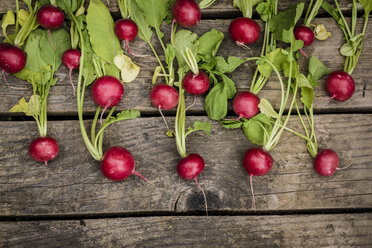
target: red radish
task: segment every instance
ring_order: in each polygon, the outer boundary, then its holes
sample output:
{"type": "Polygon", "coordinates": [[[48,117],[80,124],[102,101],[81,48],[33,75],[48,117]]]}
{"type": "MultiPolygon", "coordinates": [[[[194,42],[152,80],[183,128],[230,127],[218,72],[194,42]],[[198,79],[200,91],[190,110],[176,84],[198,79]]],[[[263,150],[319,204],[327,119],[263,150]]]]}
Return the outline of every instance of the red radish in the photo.
{"type": "Polygon", "coordinates": [[[152,90],[150,96],[151,101],[152,105],[160,109],[165,110],[170,110],[176,107],[178,103],[179,96],[177,90],[171,86],[166,84],[157,84],[152,90]]]}
{"type": "Polygon", "coordinates": [[[355,90],[355,84],[353,78],[347,73],[343,71],[333,71],[327,78],[325,88],[326,86],[326,90],[331,98],[336,100],[339,101],[345,101],[352,97],[353,94],[355,90]]]}
{"type": "Polygon", "coordinates": [[[92,87],[92,97],[95,103],[100,106],[106,109],[111,108],[115,106],[119,103],[122,98],[124,94],[124,88],[121,82],[116,78],[112,76],[102,76],[95,81],[92,87]]]}
{"type": "Polygon", "coordinates": [[[190,27],[194,26],[200,21],[201,17],[201,12],[199,7],[197,3],[193,0],[178,0],[173,4],[172,9],[172,15],[175,20],[180,26],[185,27],[190,27]]]}
{"type": "Polygon", "coordinates": [[[17,47],[7,43],[0,43],[0,66],[1,70],[6,72],[12,74],[16,73],[20,71],[25,67],[26,63],[27,60],[26,55],[21,49],[17,47]]]}
{"type": "Polygon", "coordinates": [[[50,5],[46,6],[44,6],[39,9],[37,15],[37,20],[40,25],[41,26],[49,30],[53,30],[57,29],[61,27],[64,21],[64,13],[58,8],[54,6],[50,5]]]}
{"type": "Polygon", "coordinates": [[[233,102],[233,110],[238,116],[239,114],[239,119],[244,118],[248,119],[253,117],[258,114],[260,110],[258,106],[260,102],[260,100],[256,95],[252,93],[247,91],[244,91],[239,93],[234,97],[233,102]]]}
{"type": "Polygon", "coordinates": [[[199,174],[204,170],[205,164],[204,159],[198,154],[193,153],[181,159],[178,164],[177,171],[180,177],[186,180],[189,180],[196,179],[199,174]]]}
{"type": "Polygon", "coordinates": [[[241,17],[234,19],[231,23],[229,27],[229,33],[232,40],[240,46],[244,45],[245,44],[251,44],[257,41],[260,35],[261,30],[258,24],[253,20],[249,18],[241,17]]]}
{"type": "Polygon", "coordinates": [[[135,161],[131,153],[127,150],[123,148],[118,146],[114,146],[109,148],[104,154],[101,163],[101,170],[104,176],[109,179],[115,181],[119,181],[123,180],[127,178],[131,175],[135,175],[148,182],[148,180],[135,170],[135,161]]]}
{"type": "Polygon", "coordinates": [[[205,167],[205,163],[203,158],[198,154],[194,153],[192,153],[181,159],[178,164],[177,169],[178,175],[182,178],[186,180],[195,180],[195,182],[198,188],[202,191],[205,203],[206,214],[208,215],[207,199],[204,191],[198,182],[197,177],[203,171],[205,167]]]}
{"type": "Polygon", "coordinates": [[[304,46],[310,46],[313,42],[315,37],[313,32],[309,27],[303,26],[296,26],[294,29],[294,35],[296,40],[301,40],[304,42],[304,46]]]}
{"type": "Polygon", "coordinates": [[[62,56],[62,61],[63,65],[69,69],[69,79],[72,86],[74,90],[74,95],[75,93],[75,87],[72,81],[72,70],[80,68],[79,67],[80,63],[80,59],[81,53],[79,50],[75,49],[70,49],[66,51],[65,51],[62,56]]]}
{"type": "Polygon", "coordinates": [[[314,168],[316,172],[322,176],[326,176],[325,177],[333,175],[336,170],[338,169],[339,163],[339,158],[336,152],[330,149],[326,149],[317,154],[317,155],[314,160],[314,168]]]}
{"type": "Polygon", "coordinates": [[[189,71],[185,76],[183,80],[183,87],[187,93],[194,95],[201,95],[207,92],[209,88],[210,84],[209,78],[207,74],[203,71],[199,71],[199,73],[195,74],[191,71],[189,71]]]}
{"type": "Polygon", "coordinates": [[[35,139],[30,143],[29,148],[29,153],[32,158],[36,161],[41,162],[45,162],[45,165],[47,165],[47,161],[54,159],[58,154],[59,152],[59,146],[56,140],[52,138],[48,137],[40,137],[35,139]]]}
{"type": "Polygon", "coordinates": [[[266,151],[260,148],[250,148],[245,154],[243,160],[243,165],[245,169],[250,176],[250,185],[252,193],[252,207],[255,208],[255,200],[252,179],[253,176],[262,176],[268,173],[271,169],[273,165],[273,159],[270,154],[266,151]]]}
{"type": "Polygon", "coordinates": [[[117,37],[121,40],[125,41],[127,51],[132,55],[137,56],[130,50],[129,46],[129,42],[136,38],[136,37],[138,33],[138,28],[135,22],[129,19],[121,19],[116,22],[114,30],[117,37]]]}

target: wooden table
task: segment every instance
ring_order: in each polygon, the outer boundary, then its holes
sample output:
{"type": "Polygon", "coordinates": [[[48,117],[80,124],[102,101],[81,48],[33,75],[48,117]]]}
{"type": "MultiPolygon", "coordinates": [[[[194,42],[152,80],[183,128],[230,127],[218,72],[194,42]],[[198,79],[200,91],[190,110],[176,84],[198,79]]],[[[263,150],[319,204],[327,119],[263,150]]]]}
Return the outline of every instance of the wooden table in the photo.
{"type": "MultiPolygon", "coordinates": [[[[368,28],[360,61],[353,75],[356,82],[356,92],[349,101],[342,103],[328,100],[323,85],[316,90],[315,111],[316,130],[321,148],[331,147],[340,154],[342,166],[352,161],[351,167],[328,178],[319,177],[312,168],[312,159],[306,150],[304,142],[296,137],[284,134],[279,145],[272,152],[275,162],[272,171],[266,176],[253,178],[256,195],[256,210],[252,210],[248,176],[243,169],[241,161],[245,151],[253,145],[247,141],[241,130],[225,130],[215,121],[212,125],[212,135],[208,137],[201,133],[194,133],[188,140],[188,152],[198,152],[206,159],[206,167],[199,180],[207,195],[210,216],[205,216],[202,194],[192,182],[180,180],[176,172],[176,166],[179,159],[174,140],[165,136],[165,127],[155,108],[151,106],[149,99],[152,74],[157,62],[153,57],[133,58],[142,70],[137,80],[125,86],[125,97],[116,110],[132,108],[140,110],[143,117],[113,125],[106,132],[104,146],[121,145],[130,150],[136,159],[136,169],[155,183],[154,187],[133,176],[123,182],[111,182],[102,176],[98,163],[91,158],[83,143],[78,123],[76,102],[67,78],[67,69],[61,68],[58,73],[59,82],[51,91],[48,105],[49,125],[48,133],[60,142],[60,155],[46,167],[31,160],[27,150],[30,140],[38,135],[35,122],[21,115],[7,112],[23,96],[29,97],[32,90],[10,90],[1,82],[0,89],[0,247],[324,247],[372,247],[372,99],[371,95],[372,59],[372,22],[368,28]]],[[[209,9],[203,10],[204,18],[192,31],[201,34],[213,27],[226,33],[219,55],[247,57],[259,54],[260,41],[253,45],[250,51],[243,50],[232,43],[226,32],[231,19],[241,14],[233,8],[230,0],[218,0],[209,9]]],[[[343,42],[343,36],[333,20],[320,11],[319,17],[313,22],[326,24],[333,36],[325,42],[316,41],[304,52],[316,55],[332,70],[343,69],[344,58],[337,52],[343,42]]],[[[251,62],[240,67],[232,76],[239,90],[248,90],[254,68],[251,62]]],[[[280,91],[277,80],[273,77],[260,94],[278,108],[280,91]]],[[[190,111],[188,122],[207,120],[202,104],[204,100],[199,96],[196,106],[190,111]]],[[[135,53],[151,54],[149,47],[138,38],[131,44],[135,53]]],[[[96,107],[87,92],[85,109],[86,120],[92,119],[96,107]]],[[[0,13],[14,7],[14,0],[1,0],[0,13]]],[[[342,0],[340,4],[346,15],[350,15],[350,1],[342,0]]],[[[114,17],[119,17],[116,1],[112,1],[110,8],[114,17]]],[[[175,110],[167,113],[169,123],[174,123],[175,110]]],[[[280,1],[280,10],[285,8],[295,1],[280,1]]],[[[26,84],[15,78],[7,76],[11,84],[26,84]]],[[[300,128],[297,118],[291,118],[290,126],[300,128]]],[[[191,103],[193,98],[187,97],[186,102],[191,103]]],[[[169,26],[164,26],[163,30],[169,30],[169,26]]],[[[358,21],[360,29],[362,19],[358,21]]]]}

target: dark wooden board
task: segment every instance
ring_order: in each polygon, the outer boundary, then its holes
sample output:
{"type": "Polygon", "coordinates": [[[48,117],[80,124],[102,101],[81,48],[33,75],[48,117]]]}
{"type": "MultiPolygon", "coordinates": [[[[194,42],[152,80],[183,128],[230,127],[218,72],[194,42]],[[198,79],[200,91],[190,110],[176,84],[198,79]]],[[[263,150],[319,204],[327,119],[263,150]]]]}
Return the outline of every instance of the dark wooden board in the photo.
{"type": "Polygon", "coordinates": [[[336,214],[332,215],[301,215],[273,216],[233,216],[187,217],[157,217],[135,218],[98,219],[59,221],[50,221],[6,222],[0,223],[0,246],[5,247],[32,247],[45,247],[125,247],[221,247],[372,247],[372,239],[370,231],[372,227],[372,214],[336,214]]]}
{"type": "MultiPolygon", "coordinates": [[[[106,179],[101,174],[98,163],[92,159],[84,146],[77,121],[49,121],[49,135],[57,139],[60,145],[60,155],[46,166],[32,161],[28,154],[27,148],[31,138],[37,136],[36,125],[32,122],[0,122],[0,215],[5,216],[24,215],[28,216],[115,213],[154,212],[171,212],[204,211],[203,198],[194,182],[181,180],[176,173],[176,167],[179,160],[174,140],[165,136],[165,127],[160,118],[141,118],[134,120],[121,122],[108,129],[105,137],[104,148],[114,145],[124,146],[134,154],[138,171],[154,182],[155,187],[133,176],[123,182],[113,182],[106,179]]],[[[372,203],[372,115],[367,114],[363,115],[320,115],[315,117],[320,148],[332,148],[340,155],[342,167],[352,162],[351,167],[328,178],[317,175],[312,168],[312,157],[306,152],[305,144],[301,139],[284,133],[280,143],[271,153],[275,161],[272,171],[268,175],[261,177],[254,177],[253,182],[256,194],[256,210],[357,209],[371,207],[372,203]]],[[[206,161],[205,171],[199,176],[199,181],[206,192],[210,211],[251,211],[251,195],[249,187],[249,177],[243,169],[241,160],[246,150],[252,146],[246,139],[241,130],[225,130],[217,123],[213,123],[210,138],[201,132],[189,136],[187,142],[189,153],[194,152],[200,153],[206,161]]],[[[206,121],[206,117],[189,117],[188,121],[206,121]]],[[[292,122],[291,126],[298,129],[299,122],[292,122]]],[[[173,118],[169,118],[169,122],[173,126],[173,118]]]]}
{"type": "MultiPolygon", "coordinates": [[[[353,97],[349,101],[341,103],[334,101],[330,101],[324,90],[324,79],[321,86],[316,89],[315,104],[315,112],[337,112],[372,111],[372,98],[370,95],[370,87],[366,86],[372,76],[372,72],[369,67],[372,63],[372,59],[367,52],[363,52],[360,58],[359,64],[353,74],[356,84],[356,91],[353,97]]],[[[150,105],[149,95],[152,87],[151,82],[153,71],[157,64],[156,60],[152,56],[144,58],[134,58],[134,60],[142,69],[138,78],[133,82],[125,86],[126,91],[124,98],[117,108],[117,110],[122,110],[128,108],[134,108],[149,113],[154,113],[158,111],[150,105]]],[[[338,49],[342,46],[343,40],[343,35],[332,19],[326,18],[316,19],[315,23],[325,23],[334,36],[326,41],[315,41],[311,47],[303,49],[309,54],[313,54],[323,61],[331,70],[340,70],[343,68],[344,58],[339,53],[338,49]]],[[[59,83],[51,89],[48,105],[48,110],[50,114],[57,115],[68,115],[75,114],[77,109],[76,105],[76,101],[72,94],[72,88],[68,81],[68,73],[65,68],[61,68],[57,75],[61,79],[59,83]]],[[[233,44],[226,32],[229,24],[231,20],[203,20],[193,31],[197,32],[199,35],[213,28],[223,31],[225,34],[225,39],[222,44],[220,50],[220,55],[226,57],[230,55],[242,57],[257,56],[259,53],[261,42],[255,43],[250,51],[245,50],[233,44]]],[[[32,92],[30,85],[28,90],[18,90],[8,89],[2,81],[0,87],[0,115],[9,115],[8,110],[19,101],[23,95],[28,99],[32,92]]],[[[244,64],[233,73],[232,78],[236,83],[238,90],[249,90],[250,83],[254,70],[254,62],[244,64]]],[[[273,76],[272,79],[260,93],[260,97],[266,98],[271,101],[274,107],[278,108],[280,104],[280,87],[278,82],[273,76]]],[[[140,54],[152,54],[146,43],[138,38],[131,43],[134,51],[140,54]]],[[[368,51],[372,49],[372,42],[368,42],[372,37],[372,25],[368,25],[363,50],[368,51]]],[[[90,97],[90,91],[87,90],[86,97],[85,112],[92,114],[95,110],[95,106],[90,97]]],[[[197,105],[191,110],[199,113],[203,111],[203,97],[198,97],[197,105]]],[[[9,84],[23,86],[27,83],[8,75],[9,84]]],[[[302,68],[306,71],[306,62],[303,58],[302,63],[302,68]]],[[[154,41],[158,50],[160,48],[154,37],[154,41]]],[[[192,98],[188,96],[187,101],[191,104],[192,98]]],[[[363,21],[359,20],[359,27],[363,21]]],[[[74,78],[75,80],[78,73],[75,73],[74,78]]]]}
{"type": "MultiPolygon", "coordinates": [[[[231,16],[235,16],[242,15],[238,8],[234,8],[232,4],[233,0],[216,0],[216,2],[208,8],[202,10],[202,13],[206,16],[211,16],[226,17],[226,15],[231,16]]],[[[1,0],[0,10],[0,14],[5,13],[9,9],[15,10],[15,0],[1,0]]],[[[114,12],[118,14],[117,15],[119,18],[119,14],[116,12],[119,12],[118,6],[116,0],[111,0],[106,2],[106,4],[109,8],[110,12],[114,12]],[[111,3],[108,6],[107,2],[111,3]]],[[[340,0],[339,3],[341,10],[345,12],[351,12],[351,3],[347,0],[340,0]]],[[[278,9],[283,10],[294,3],[293,1],[284,0],[280,0],[278,3],[278,9]]],[[[26,8],[22,1],[20,1],[21,8],[26,8]]],[[[328,2],[332,3],[332,0],[328,0],[328,2]]],[[[321,14],[325,11],[320,10],[321,14]]],[[[359,11],[362,8],[359,6],[359,11]]],[[[303,1],[307,3],[310,1],[303,1]]],[[[89,0],[85,1],[89,3],[89,0]]]]}

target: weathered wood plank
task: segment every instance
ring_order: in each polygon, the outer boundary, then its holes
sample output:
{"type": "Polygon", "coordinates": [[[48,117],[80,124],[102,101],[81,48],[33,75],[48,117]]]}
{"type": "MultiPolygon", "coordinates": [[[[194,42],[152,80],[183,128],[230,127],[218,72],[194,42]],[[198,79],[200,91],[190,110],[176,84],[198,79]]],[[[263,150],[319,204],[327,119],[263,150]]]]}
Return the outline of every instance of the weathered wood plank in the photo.
{"type": "MultiPolygon", "coordinates": [[[[0,122],[0,208],[1,216],[26,215],[47,215],[144,212],[163,211],[170,212],[203,211],[204,207],[202,195],[193,182],[184,181],[179,178],[176,172],[176,166],[180,158],[177,152],[174,140],[165,136],[165,128],[161,118],[141,118],[116,124],[107,130],[104,146],[121,145],[130,150],[135,157],[138,171],[154,182],[155,187],[133,176],[123,182],[111,182],[103,177],[99,169],[99,164],[91,158],[84,146],[77,121],[61,121],[49,123],[49,135],[56,138],[60,144],[60,155],[46,167],[30,160],[27,149],[30,139],[37,136],[35,124],[30,122],[0,122]]],[[[312,158],[307,152],[303,141],[285,133],[279,144],[272,152],[275,163],[271,172],[266,176],[254,178],[257,210],[346,209],[369,208],[372,204],[372,144],[372,115],[320,115],[315,117],[319,148],[331,148],[338,152],[341,159],[341,166],[353,163],[349,169],[335,173],[332,177],[324,178],[317,175],[312,168],[312,158]]],[[[220,211],[251,211],[251,196],[249,186],[249,178],[242,166],[241,161],[244,153],[251,145],[246,139],[241,130],[225,130],[217,123],[213,123],[212,134],[209,138],[202,133],[192,134],[188,140],[188,152],[199,152],[206,161],[205,171],[200,175],[199,180],[207,195],[210,210],[220,211]]],[[[206,121],[206,117],[190,117],[188,121],[206,121]]],[[[294,127],[299,129],[299,122],[293,122],[294,127]]],[[[169,118],[169,122],[173,125],[173,118],[169,118]]]]}
{"type": "MultiPolygon", "coordinates": [[[[356,82],[356,90],[355,94],[349,101],[342,103],[334,101],[330,101],[324,90],[324,83],[316,89],[315,107],[315,111],[319,112],[342,111],[368,111],[372,110],[372,100],[369,87],[365,87],[372,76],[372,72],[369,67],[372,63],[372,59],[366,51],[361,56],[359,63],[353,75],[356,82]]],[[[124,98],[117,108],[119,110],[130,108],[135,108],[142,111],[155,113],[156,109],[152,107],[149,99],[149,95],[152,87],[151,82],[153,71],[157,64],[152,55],[151,57],[133,59],[143,68],[137,80],[125,86],[126,92],[124,98]]],[[[341,46],[343,41],[343,36],[333,20],[327,19],[318,19],[314,22],[321,22],[325,23],[333,35],[330,39],[324,42],[317,41],[309,48],[305,48],[305,52],[316,55],[332,70],[339,70],[343,68],[344,58],[340,56],[338,50],[341,46]]],[[[61,80],[50,92],[48,112],[55,115],[72,114],[76,113],[77,108],[75,99],[72,95],[72,89],[68,81],[68,74],[66,69],[62,68],[57,75],[61,80]]],[[[212,28],[215,28],[224,32],[226,37],[222,44],[220,51],[220,55],[225,56],[233,55],[242,57],[249,56],[258,56],[261,42],[252,45],[252,50],[247,51],[234,45],[228,36],[227,31],[230,20],[204,20],[193,31],[202,34],[212,28]]],[[[0,85],[0,115],[8,114],[8,110],[19,101],[22,96],[30,97],[32,90],[16,90],[8,89],[3,82],[0,85]]],[[[238,90],[248,90],[253,73],[254,68],[252,63],[246,63],[233,73],[232,78],[236,83],[238,90]]],[[[269,99],[277,109],[280,104],[280,87],[277,80],[273,77],[272,81],[267,84],[259,96],[269,99]]],[[[133,50],[138,53],[143,54],[152,54],[146,43],[137,38],[133,43],[133,50]]],[[[372,50],[372,42],[368,42],[372,37],[372,25],[369,25],[366,36],[363,49],[367,51],[372,50]]],[[[88,90],[86,96],[85,112],[89,113],[94,113],[95,107],[88,90]]],[[[194,113],[203,111],[203,97],[198,97],[197,105],[193,109],[194,113]]],[[[21,80],[8,76],[11,85],[26,85],[21,80]]],[[[192,102],[191,96],[186,101],[192,102]]],[[[157,48],[161,49],[154,39],[157,48]]],[[[303,61],[304,67],[307,62],[303,61]]],[[[361,19],[358,24],[362,24],[361,19]]]]}
{"type": "MultiPolygon", "coordinates": [[[[240,11],[236,8],[234,8],[232,4],[232,0],[218,0],[208,8],[202,10],[202,14],[210,16],[220,16],[222,17],[227,15],[231,16],[232,15],[241,15],[240,11]]],[[[0,11],[0,15],[4,13],[9,9],[15,10],[15,0],[1,0],[0,11]]],[[[339,3],[341,10],[347,12],[351,12],[351,5],[350,1],[346,0],[340,0],[339,3]]],[[[278,10],[284,10],[296,1],[292,1],[286,0],[285,1],[281,0],[282,1],[278,1],[278,10]]],[[[117,1],[109,1],[111,5],[108,5],[110,12],[119,12],[117,1]]],[[[26,8],[26,7],[21,0],[20,3],[21,8],[26,8]]],[[[332,3],[332,0],[328,0],[328,2],[332,3]]],[[[89,3],[89,0],[85,1],[89,3]]],[[[359,5],[359,11],[361,8],[359,5]]],[[[320,12],[323,13],[322,9],[320,12]]],[[[309,2],[308,0],[304,2],[309,2]]]]}
{"type": "Polygon", "coordinates": [[[97,219],[62,221],[52,221],[8,222],[0,223],[0,246],[6,247],[30,247],[148,247],[254,247],[372,247],[372,214],[360,214],[311,215],[279,216],[221,216],[199,217],[159,217],[104,219],[97,219]]]}

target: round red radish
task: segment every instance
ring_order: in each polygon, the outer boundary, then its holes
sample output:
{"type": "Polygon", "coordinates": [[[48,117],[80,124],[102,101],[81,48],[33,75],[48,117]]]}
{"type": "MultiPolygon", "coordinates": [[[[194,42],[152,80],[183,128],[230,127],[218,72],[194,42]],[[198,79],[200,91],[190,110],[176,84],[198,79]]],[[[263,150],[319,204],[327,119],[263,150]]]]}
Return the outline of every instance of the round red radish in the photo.
{"type": "Polygon", "coordinates": [[[29,153],[32,158],[36,161],[41,162],[46,162],[53,159],[58,155],[59,151],[59,146],[56,140],[52,138],[48,137],[40,137],[35,139],[30,143],[29,148],[29,153]]]}
{"type": "Polygon", "coordinates": [[[301,40],[304,42],[304,46],[308,46],[312,44],[314,40],[315,37],[313,32],[309,27],[303,26],[296,26],[294,29],[294,35],[296,40],[301,40]]]}
{"type": "Polygon", "coordinates": [[[260,100],[256,95],[252,93],[247,91],[244,91],[239,93],[234,97],[233,102],[233,110],[238,116],[239,114],[239,118],[244,118],[248,119],[253,117],[258,114],[260,110],[258,106],[260,102],[260,100]]]}
{"type": "Polygon", "coordinates": [[[333,175],[339,165],[339,158],[336,152],[330,149],[326,149],[317,154],[317,155],[314,160],[314,168],[316,172],[322,176],[326,176],[325,177],[333,175]]]}
{"type": "Polygon", "coordinates": [[[262,176],[268,173],[271,169],[273,165],[273,159],[270,154],[262,149],[258,148],[250,148],[245,154],[243,160],[243,164],[245,169],[250,176],[262,176]]]}
{"type": "Polygon", "coordinates": [[[184,77],[182,85],[186,92],[193,95],[201,95],[207,92],[209,88],[210,84],[209,78],[207,74],[203,71],[199,71],[199,73],[195,74],[191,71],[189,71],[184,77]]]}
{"type": "Polygon", "coordinates": [[[347,73],[343,71],[333,71],[327,78],[325,87],[330,97],[338,101],[345,101],[352,97],[355,91],[355,84],[353,78],[347,73]]]}
{"type": "Polygon", "coordinates": [[[185,157],[180,160],[178,164],[177,171],[179,176],[184,179],[187,180],[195,179],[204,169],[205,165],[204,159],[198,154],[192,153],[185,157]]]}
{"type": "Polygon", "coordinates": [[[52,30],[57,29],[61,27],[64,21],[64,13],[58,8],[54,6],[50,5],[46,6],[44,6],[39,9],[37,15],[37,20],[40,26],[41,26],[47,29],[52,30]]]}
{"type": "Polygon", "coordinates": [[[102,76],[95,81],[92,87],[92,97],[95,103],[100,106],[104,108],[111,108],[117,105],[121,100],[124,94],[124,87],[120,81],[116,78],[112,76],[102,76]]]}
{"type": "Polygon", "coordinates": [[[66,51],[65,51],[62,56],[62,61],[63,65],[71,70],[78,69],[80,64],[80,61],[81,53],[79,50],[75,49],[70,49],[66,51]]]}
{"type": "Polygon", "coordinates": [[[20,71],[25,67],[26,63],[27,60],[26,55],[21,49],[17,47],[7,43],[0,43],[0,66],[1,70],[6,72],[12,74],[16,73],[20,71]]]}
{"type": "Polygon", "coordinates": [[[229,27],[229,33],[232,40],[239,45],[247,44],[251,44],[257,41],[260,35],[261,30],[258,24],[253,20],[249,18],[242,17],[238,18],[237,18],[232,21],[229,27]]]}
{"type": "Polygon", "coordinates": [[[201,17],[201,12],[199,7],[197,3],[193,0],[178,0],[173,4],[172,9],[172,15],[175,20],[180,26],[185,27],[190,27],[194,26],[200,21],[201,17]]]}
{"type": "Polygon", "coordinates": [[[129,42],[133,40],[137,36],[138,32],[138,28],[135,22],[131,20],[127,19],[122,19],[118,21],[117,21],[115,25],[115,29],[114,30],[116,35],[119,39],[120,40],[124,40],[129,42]]]}
{"type": "Polygon", "coordinates": [[[166,84],[157,84],[152,90],[150,96],[150,98],[152,105],[163,110],[170,110],[176,107],[178,103],[179,97],[177,90],[171,86],[166,84]]]}
{"type": "Polygon", "coordinates": [[[138,176],[144,180],[149,181],[145,178],[135,170],[135,161],[131,153],[127,150],[123,148],[118,146],[114,146],[109,148],[104,154],[101,163],[101,170],[104,176],[109,179],[115,181],[119,181],[124,180],[132,174],[138,176]]]}

